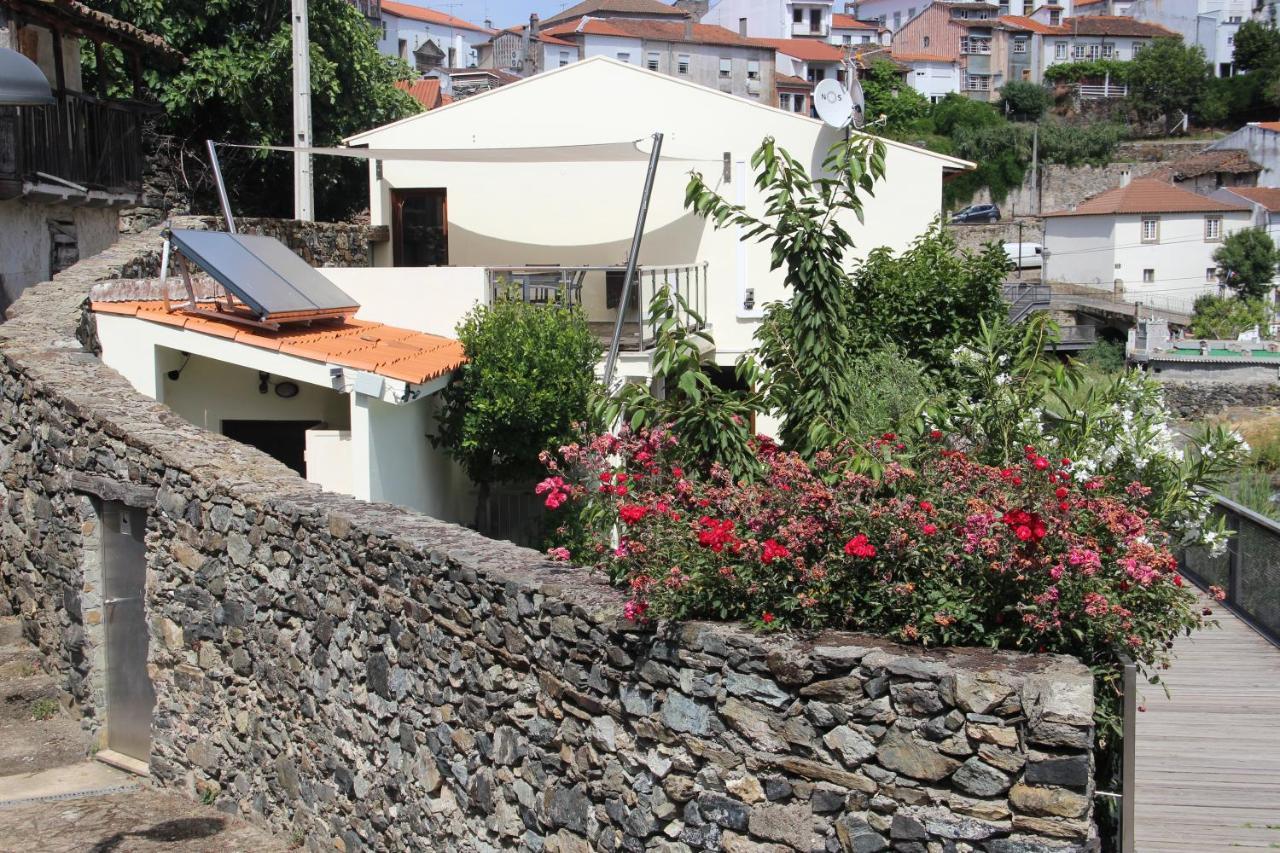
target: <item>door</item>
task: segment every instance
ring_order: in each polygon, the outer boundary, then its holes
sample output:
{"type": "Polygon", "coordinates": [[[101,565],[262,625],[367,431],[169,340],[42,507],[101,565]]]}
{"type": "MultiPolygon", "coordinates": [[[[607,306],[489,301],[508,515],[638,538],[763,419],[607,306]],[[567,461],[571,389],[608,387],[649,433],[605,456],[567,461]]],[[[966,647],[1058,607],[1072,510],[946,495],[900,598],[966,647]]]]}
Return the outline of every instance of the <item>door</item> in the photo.
{"type": "Polygon", "coordinates": [[[306,431],[321,422],[312,420],[222,420],[221,425],[222,433],[228,437],[261,450],[305,477],[306,473],[306,431]]]}
{"type": "Polygon", "coordinates": [[[155,695],[147,673],[148,635],[143,601],[146,567],[144,537],[146,522],[146,511],[106,500],[100,506],[106,656],[107,744],[109,749],[143,762],[149,761],[151,724],[155,695]]]}
{"type": "Polygon", "coordinates": [[[443,266],[448,264],[448,240],[447,191],[442,189],[392,189],[393,229],[392,233],[394,265],[398,267],[443,266]]]}

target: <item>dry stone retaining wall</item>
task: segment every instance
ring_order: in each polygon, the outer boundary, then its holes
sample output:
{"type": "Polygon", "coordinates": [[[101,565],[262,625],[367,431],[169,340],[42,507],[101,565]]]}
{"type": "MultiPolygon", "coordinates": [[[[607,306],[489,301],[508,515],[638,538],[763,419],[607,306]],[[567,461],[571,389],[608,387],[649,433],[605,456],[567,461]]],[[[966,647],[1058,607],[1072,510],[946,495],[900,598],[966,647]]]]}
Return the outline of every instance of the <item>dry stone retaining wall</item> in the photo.
{"type": "Polygon", "coordinates": [[[1166,404],[1176,418],[1189,419],[1211,416],[1233,407],[1271,407],[1280,406],[1280,384],[1276,384],[1273,367],[1269,381],[1244,383],[1186,380],[1182,381],[1172,380],[1165,375],[1158,376],[1162,381],[1162,393],[1166,404]]]}
{"type": "Polygon", "coordinates": [[[969,650],[923,651],[849,633],[763,637],[733,626],[697,623],[640,632],[619,620],[621,595],[588,573],[418,514],[322,492],[256,451],[201,430],[138,395],[76,342],[82,298],[96,279],[150,271],[155,233],[133,237],[26,294],[0,332],[0,559],[0,605],[21,612],[30,635],[59,660],[88,727],[100,730],[103,720],[93,638],[99,622],[91,495],[149,507],[147,534],[150,669],[157,694],[151,764],[153,780],[305,839],[310,850],[394,849],[580,851],[984,851],[995,853],[1096,849],[1092,812],[1092,689],[1089,671],[1071,658],[969,650]]]}

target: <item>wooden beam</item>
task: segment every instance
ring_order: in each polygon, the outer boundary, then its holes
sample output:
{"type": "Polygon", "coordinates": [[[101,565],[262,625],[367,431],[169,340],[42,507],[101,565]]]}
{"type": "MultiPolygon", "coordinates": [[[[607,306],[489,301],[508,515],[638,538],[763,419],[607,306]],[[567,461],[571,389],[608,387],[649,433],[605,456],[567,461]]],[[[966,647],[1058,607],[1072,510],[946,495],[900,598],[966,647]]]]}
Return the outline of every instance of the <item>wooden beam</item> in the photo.
{"type": "Polygon", "coordinates": [[[95,89],[99,98],[107,98],[106,75],[106,63],[101,41],[94,39],[93,46],[95,59],[96,81],[96,85],[95,89]]]}

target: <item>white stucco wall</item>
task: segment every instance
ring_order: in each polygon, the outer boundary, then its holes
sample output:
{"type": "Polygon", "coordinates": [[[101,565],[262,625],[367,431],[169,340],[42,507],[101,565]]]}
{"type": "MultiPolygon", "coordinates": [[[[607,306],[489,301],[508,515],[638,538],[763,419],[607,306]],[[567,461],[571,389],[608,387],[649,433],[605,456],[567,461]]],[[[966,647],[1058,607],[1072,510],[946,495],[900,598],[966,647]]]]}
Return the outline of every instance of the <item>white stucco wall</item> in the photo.
{"type": "Polygon", "coordinates": [[[1215,150],[1242,149],[1247,151],[1249,158],[1264,167],[1258,178],[1258,186],[1280,186],[1280,132],[1265,129],[1255,125],[1246,125],[1212,144],[1209,148],[1215,150]]]}
{"type": "Polygon", "coordinates": [[[1111,217],[1097,216],[1075,216],[1071,217],[1049,217],[1045,219],[1044,247],[1049,257],[1045,260],[1043,274],[1046,280],[1081,284],[1111,290],[1114,282],[1114,258],[1112,234],[1113,225],[1111,217]]]}
{"type": "Polygon", "coordinates": [[[356,318],[453,338],[458,323],[475,305],[486,301],[486,270],[475,267],[436,267],[420,268],[361,267],[357,268],[323,268],[319,271],[361,305],[356,318]]]}
{"type": "Polygon", "coordinates": [[[718,0],[701,19],[701,23],[721,26],[734,32],[739,32],[740,19],[747,18],[747,36],[755,38],[788,38],[792,36],[791,25],[792,21],[789,5],[785,0],[718,0]]]}
{"type": "MultiPolygon", "coordinates": [[[[729,363],[750,346],[762,304],[784,298],[783,271],[771,272],[768,245],[741,242],[738,229],[717,231],[683,207],[689,170],[700,169],[714,188],[758,212],[763,206],[746,165],[765,135],[816,169],[840,133],[817,121],[610,60],[595,59],[534,77],[356,137],[357,143],[390,148],[545,146],[646,140],[656,131],[664,132],[664,158],[657,173],[640,261],[651,265],[709,263],[710,319],[715,331],[718,362],[729,363]],[[754,289],[756,310],[744,311],[741,298],[747,288],[754,289]],[[727,151],[733,165],[730,181],[724,181],[722,158],[727,151]]],[[[389,160],[382,163],[383,179],[371,188],[372,223],[390,224],[389,200],[391,187],[444,187],[448,193],[450,264],[465,266],[537,264],[618,264],[625,261],[644,180],[645,161],[580,163],[440,163],[389,160]]],[[[851,215],[841,216],[862,254],[882,244],[902,250],[940,213],[942,167],[951,161],[905,145],[888,142],[886,179],[866,202],[865,225],[851,215]]]]}
{"type": "Polygon", "coordinates": [[[931,100],[941,98],[950,93],[960,92],[960,78],[958,64],[953,62],[938,62],[914,61],[910,63],[912,69],[907,79],[912,88],[931,100]]]}
{"type": "Polygon", "coordinates": [[[85,258],[100,252],[114,243],[118,237],[118,218],[116,210],[112,208],[35,203],[21,199],[0,202],[0,311],[13,302],[27,286],[49,279],[52,243],[50,220],[74,222],[80,258],[85,258]]]}
{"type": "Polygon", "coordinates": [[[391,56],[399,56],[399,40],[404,40],[408,51],[407,62],[414,64],[413,51],[426,41],[432,41],[444,54],[443,64],[447,67],[475,67],[477,60],[476,45],[486,42],[491,36],[481,32],[449,27],[399,16],[384,10],[382,16],[386,34],[378,39],[378,51],[391,56]],[[455,58],[452,64],[448,61],[452,49],[455,58]]]}

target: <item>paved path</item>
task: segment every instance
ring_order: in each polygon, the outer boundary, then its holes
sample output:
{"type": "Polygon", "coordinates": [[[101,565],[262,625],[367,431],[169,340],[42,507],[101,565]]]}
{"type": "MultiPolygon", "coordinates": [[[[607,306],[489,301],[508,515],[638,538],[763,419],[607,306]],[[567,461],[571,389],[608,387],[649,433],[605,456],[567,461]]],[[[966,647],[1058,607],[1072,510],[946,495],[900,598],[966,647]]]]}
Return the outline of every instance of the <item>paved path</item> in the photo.
{"type": "Polygon", "coordinates": [[[1221,629],[1206,629],[1175,643],[1176,660],[1165,675],[1171,695],[1168,699],[1159,687],[1147,685],[1140,695],[1147,710],[1137,716],[1135,825],[1137,853],[1217,853],[1243,849],[1280,850],[1280,651],[1219,604],[1213,608],[1221,629]]]}

